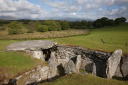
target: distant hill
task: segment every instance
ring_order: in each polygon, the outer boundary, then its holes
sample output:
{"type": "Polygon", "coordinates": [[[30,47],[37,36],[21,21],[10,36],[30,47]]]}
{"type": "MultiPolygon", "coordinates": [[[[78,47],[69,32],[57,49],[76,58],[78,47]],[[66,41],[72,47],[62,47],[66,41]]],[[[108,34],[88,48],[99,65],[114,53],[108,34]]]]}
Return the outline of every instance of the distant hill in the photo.
{"type": "Polygon", "coordinates": [[[11,16],[0,16],[0,19],[7,20],[18,20],[18,18],[11,16]]]}

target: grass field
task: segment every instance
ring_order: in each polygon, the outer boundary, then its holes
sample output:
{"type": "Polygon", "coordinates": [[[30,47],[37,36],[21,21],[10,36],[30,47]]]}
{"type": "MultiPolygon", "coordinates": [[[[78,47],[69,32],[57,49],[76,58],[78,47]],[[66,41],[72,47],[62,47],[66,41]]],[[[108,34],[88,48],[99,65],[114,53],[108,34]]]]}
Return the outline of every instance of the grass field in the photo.
{"type": "Polygon", "coordinates": [[[91,75],[92,74],[87,75],[77,74],[67,74],[69,75],[64,76],[59,79],[56,80],[52,82],[48,82],[40,84],[38,85],[128,85],[128,81],[122,81],[111,79],[106,79],[91,75]]]}
{"type": "Polygon", "coordinates": [[[123,23],[118,26],[106,28],[93,29],[90,33],[91,34],[81,36],[77,36],[73,37],[64,38],[50,39],[57,42],[59,43],[57,44],[66,45],[73,45],[80,46],[90,49],[99,50],[101,51],[112,52],[118,49],[122,49],[124,54],[128,54],[128,23],[123,23]],[[102,38],[103,42],[101,40],[102,38]],[[103,43],[104,42],[106,43],[103,43]]]}

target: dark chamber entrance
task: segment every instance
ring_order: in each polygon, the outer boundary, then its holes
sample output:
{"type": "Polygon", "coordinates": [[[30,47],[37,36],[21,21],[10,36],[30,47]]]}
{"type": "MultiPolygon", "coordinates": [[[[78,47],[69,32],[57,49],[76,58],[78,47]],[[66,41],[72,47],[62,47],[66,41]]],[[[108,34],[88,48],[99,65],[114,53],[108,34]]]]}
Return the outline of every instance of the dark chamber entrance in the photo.
{"type": "Polygon", "coordinates": [[[45,61],[48,61],[50,57],[51,52],[50,49],[45,49],[44,51],[43,49],[43,54],[45,58],[45,61]]]}

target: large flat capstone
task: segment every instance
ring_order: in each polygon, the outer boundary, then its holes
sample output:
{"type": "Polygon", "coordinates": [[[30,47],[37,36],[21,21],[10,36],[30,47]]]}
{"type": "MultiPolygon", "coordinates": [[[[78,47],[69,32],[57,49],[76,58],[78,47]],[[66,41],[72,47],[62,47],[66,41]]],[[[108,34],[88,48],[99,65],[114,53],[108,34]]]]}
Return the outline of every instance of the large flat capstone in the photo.
{"type": "Polygon", "coordinates": [[[31,41],[25,41],[18,43],[13,43],[8,46],[7,45],[6,51],[22,51],[29,50],[34,51],[46,49],[52,48],[53,46],[57,44],[57,42],[55,42],[47,40],[33,40],[31,41]]]}

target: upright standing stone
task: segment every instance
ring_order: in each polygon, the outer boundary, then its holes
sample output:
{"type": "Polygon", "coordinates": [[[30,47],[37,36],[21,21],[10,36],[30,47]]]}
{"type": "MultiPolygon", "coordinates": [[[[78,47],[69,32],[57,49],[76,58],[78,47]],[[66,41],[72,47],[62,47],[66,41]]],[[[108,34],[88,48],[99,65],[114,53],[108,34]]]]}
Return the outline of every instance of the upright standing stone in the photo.
{"type": "Polygon", "coordinates": [[[79,72],[79,70],[81,66],[81,55],[79,55],[77,56],[76,65],[76,70],[78,74],[79,72]]]}
{"type": "Polygon", "coordinates": [[[76,69],[76,67],[73,61],[71,60],[69,60],[65,65],[65,72],[66,74],[74,72],[77,73],[75,67],[76,69]]]}
{"type": "Polygon", "coordinates": [[[122,50],[118,49],[120,50],[117,50],[114,52],[112,54],[109,58],[106,63],[107,66],[106,71],[106,75],[108,79],[112,78],[113,77],[115,73],[119,63],[120,63],[121,56],[122,54],[122,50]]]}
{"type": "Polygon", "coordinates": [[[92,65],[92,75],[96,76],[96,66],[94,62],[92,65]]]}
{"type": "Polygon", "coordinates": [[[48,76],[48,80],[51,81],[52,81],[52,80],[57,74],[57,64],[55,60],[55,52],[53,52],[52,51],[51,56],[48,62],[49,64],[50,70],[48,76]]]}
{"type": "Polygon", "coordinates": [[[122,58],[122,62],[121,69],[123,76],[123,77],[128,78],[128,56],[124,56],[126,57],[122,58]]]}

